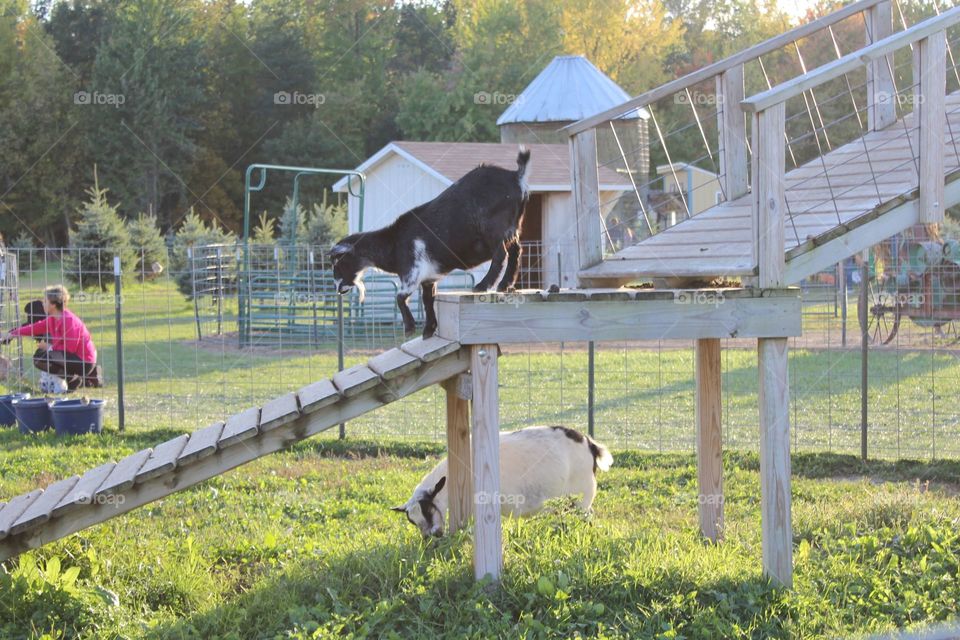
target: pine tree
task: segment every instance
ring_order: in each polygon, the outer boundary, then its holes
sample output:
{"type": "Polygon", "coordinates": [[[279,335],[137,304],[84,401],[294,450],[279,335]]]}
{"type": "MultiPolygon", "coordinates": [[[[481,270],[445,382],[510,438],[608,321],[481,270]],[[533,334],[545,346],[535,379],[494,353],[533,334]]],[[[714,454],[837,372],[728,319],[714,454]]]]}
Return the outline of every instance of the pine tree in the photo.
{"type": "Polygon", "coordinates": [[[96,169],[94,173],[94,186],[86,190],[90,200],[77,209],[78,218],[75,229],[69,231],[70,252],[64,270],[68,278],[82,287],[97,285],[104,291],[114,280],[114,256],[120,257],[122,270],[125,274],[137,264],[128,229],[118,214],[115,206],[109,204],[106,189],[100,189],[96,169]]]}
{"type": "Polygon", "coordinates": [[[230,252],[234,250],[231,245],[236,245],[236,236],[224,230],[215,223],[211,226],[207,225],[199,215],[191,208],[181,224],[175,235],[171,255],[171,270],[175,278],[179,291],[189,298],[192,294],[191,271],[192,266],[190,257],[193,251],[209,245],[228,245],[222,250],[230,252]]]}
{"type": "Polygon", "coordinates": [[[158,227],[156,215],[140,213],[137,218],[129,221],[127,225],[130,236],[131,245],[135,253],[136,261],[135,267],[139,278],[144,279],[157,275],[167,266],[168,261],[167,248],[162,235],[158,227]],[[159,269],[154,265],[159,265],[159,269]]]}
{"type": "Polygon", "coordinates": [[[306,229],[302,240],[313,248],[320,248],[324,250],[347,234],[347,213],[345,204],[328,204],[325,191],[323,204],[315,203],[312,214],[306,222],[306,229]]]}
{"type": "Polygon", "coordinates": [[[292,200],[289,196],[285,203],[282,215],[279,224],[281,243],[288,246],[305,243],[306,239],[308,217],[307,212],[303,206],[299,203],[294,211],[292,200]]]}

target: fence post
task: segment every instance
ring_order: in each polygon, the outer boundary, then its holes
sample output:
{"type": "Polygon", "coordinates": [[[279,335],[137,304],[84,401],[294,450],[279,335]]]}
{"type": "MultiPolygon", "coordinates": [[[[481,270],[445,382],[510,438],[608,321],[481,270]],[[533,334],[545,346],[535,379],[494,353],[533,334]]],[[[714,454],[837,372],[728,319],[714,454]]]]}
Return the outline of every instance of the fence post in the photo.
{"type": "Polygon", "coordinates": [[[594,438],[595,418],[595,343],[591,340],[588,344],[588,433],[591,438],[594,438]]]}
{"type": "Polygon", "coordinates": [[[868,355],[869,351],[868,344],[868,297],[869,259],[869,248],[862,252],[862,261],[860,267],[861,277],[858,310],[859,322],[861,329],[861,458],[865,463],[867,459],[868,384],[868,355]]]}
{"type": "MultiPolygon", "coordinates": [[[[343,313],[343,295],[337,293],[338,336],[338,371],[343,371],[344,367],[344,336],[343,313]]],[[[339,426],[339,439],[345,439],[345,423],[341,422],[339,426]]]]}
{"type": "Polygon", "coordinates": [[[116,347],[117,359],[118,409],[118,419],[119,431],[125,431],[125,412],[123,354],[122,311],[122,290],[121,279],[122,273],[120,257],[114,256],[115,307],[116,347]]]}
{"type": "Polygon", "coordinates": [[[190,272],[191,287],[198,341],[202,340],[201,328],[199,316],[198,300],[197,295],[195,261],[192,247],[188,247],[187,250],[188,261],[190,272]]]}

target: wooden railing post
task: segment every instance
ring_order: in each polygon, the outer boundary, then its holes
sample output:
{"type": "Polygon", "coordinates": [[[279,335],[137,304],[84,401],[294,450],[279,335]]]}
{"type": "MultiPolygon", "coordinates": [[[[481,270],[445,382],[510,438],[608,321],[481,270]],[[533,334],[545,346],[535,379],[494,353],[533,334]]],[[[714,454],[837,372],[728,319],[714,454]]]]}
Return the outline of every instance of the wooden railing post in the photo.
{"type": "Polygon", "coordinates": [[[919,129],[917,151],[919,155],[919,221],[923,224],[941,223],[944,219],[944,155],[946,71],[946,42],[945,31],[941,31],[918,41],[914,49],[914,104],[915,120],[919,129]]]}
{"type": "Polygon", "coordinates": [[[579,263],[580,271],[602,262],[602,241],[599,205],[599,184],[597,158],[596,129],[589,129],[571,136],[569,145],[572,186],[577,222],[577,236],[579,263]]]}
{"type": "MultiPolygon", "coordinates": [[[[792,587],[792,550],[788,359],[786,338],[760,338],[758,343],[761,511],[763,569],[767,576],[787,587],[792,587]]],[[[784,179],[785,151],[784,147],[785,105],[781,102],[755,113],[753,124],[753,218],[757,233],[755,242],[759,269],[758,283],[763,289],[784,287],[785,262],[784,245],[785,214],[784,179]]]]}
{"type": "MultiPolygon", "coordinates": [[[[893,54],[871,61],[867,66],[867,109],[869,130],[875,131],[886,127],[896,121],[896,89],[890,72],[893,67],[893,54]]],[[[871,7],[864,12],[864,18],[867,46],[892,34],[892,3],[888,0],[871,7]]]]}
{"type": "Polygon", "coordinates": [[[719,102],[718,117],[720,169],[724,195],[728,202],[746,194],[749,186],[748,159],[745,119],[740,103],[744,98],[743,64],[730,68],[717,76],[717,85],[716,94],[719,102]]]}

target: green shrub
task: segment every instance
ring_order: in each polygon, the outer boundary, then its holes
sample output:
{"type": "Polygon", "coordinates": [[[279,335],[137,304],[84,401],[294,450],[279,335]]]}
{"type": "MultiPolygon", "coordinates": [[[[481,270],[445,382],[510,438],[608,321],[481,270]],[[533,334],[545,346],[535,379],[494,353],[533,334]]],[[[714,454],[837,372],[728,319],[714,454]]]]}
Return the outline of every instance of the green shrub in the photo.
{"type": "MultiPolygon", "coordinates": [[[[193,291],[190,254],[192,250],[209,245],[236,245],[236,237],[215,223],[208,226],[192,208],[185,218],[175,235],[172,252],[170,257],[171,267],[179,291],[190,299],[193,291]]],[[[227,251],[233,251],[232,246],[227,251]]]]}
{"type": "Polygon", "coordinates": [[[104,290],[114,281],[114,256],[120,256],[122,272],[126,272],[135,266],[135,254],[132,248],[129,231],[114,206],[107,201],[107,189],[100,189],[95,172],[95,182],[93,187],[87,190],[90,200],[77,209],[78,219],[76,228],[69,231],[69,245],[71,250],[64,265],[64,270],[68,278],[82,288],[95,285],[104,290]]]}
{"type": "Polygon", "coordinates": [[[135,268],[139,278],[145,279],[159,274],[163,269],[167,267],[168,257],[166,244],[157,224],[157,216],[141,213],[134,219],[130,220],[127,224],[132,247],[135,255],[135,268]],[[155,265],[159,265],[160,269],[156,269],[155,265]]]}

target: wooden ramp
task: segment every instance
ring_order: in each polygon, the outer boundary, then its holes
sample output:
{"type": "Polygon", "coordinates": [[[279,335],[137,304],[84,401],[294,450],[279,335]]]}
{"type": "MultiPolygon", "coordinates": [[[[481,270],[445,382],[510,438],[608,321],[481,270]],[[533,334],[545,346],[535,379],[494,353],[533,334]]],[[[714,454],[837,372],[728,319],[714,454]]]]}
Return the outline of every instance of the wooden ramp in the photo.
{"type": "Polygon", "coordinates": [[[724,277],[759,277],[760,286],[793,284],[911,226],[942,221],[947,207],[960,203],[960,91],[947,89],[947,69],[955,69],[946,30],[960,23],[960,6],[890,36],[891,6],[886,1],[862,0],[819,20],[644,94],[608,111],[567,127],[571,140],[580,251],[580,280],[587,286],[621,284],[634,279],[673,278],[676,286],[685,280],[724,277]],[[613,255],[603,258],[594,169],[596,128],[628,111],[697,87],[711,79],[717,80],[718,142],[703,141],[718,150],[719,170],[716,180],[727,200],[613,255]],[[859,10],[868,26],[868,45],[753,96],[743,98],[744,64],[797,40],[859,10]],[[862,135],[832,149],[822,118],[818,125],[810,104],[816,105],[815,89],[845,79],[848,92],[825,99],[851,99],[856,112],[838,119],[857,117],[862,135]],[[913,58],[913,83],[899,89],[893,77],[893,54],[908,51],[913,58]],[[816,140],[817,156],[787,171],[786,158],[794,157],[793,145],[816,140]],[[865,120],[850,88],[864,69],[867,76],[865,120]],[[801,123],[807,115],[812,126],[793,139],[786,122],[801,123]],[[808,110],[787,116],[789,100],[803,101],[808,110]],[[904,100],[914,106],[911,112],[898,118],[896,104],[904,100]]]}
{"type": "MultiPolygon", "coordinates": [[[[786,284],[792,284],[918,222],[918,144],[914,119],[912,114],[884,129],[870,133],[786,173],[783,191],[789,213],[785,222],[786,284]]],[[[596,266],[580,272],[587,279],[615,279],[734,276],[756,276],[758,264],[753,254],[751,195],[747,195],[709,209],[612,256],[596,266]]],[[[947,123],[944,148],[945,208],[960,202],[958,142],[952,132],[960,133],[960,91],[946,96],[947,123]]]]}
{"type": "Polygon", "coordinates": [[[130,511],[148,503],[189,487],[270,453],[276,452],[311,436],[466,371],[470,364],[470,350],[444,338],[434,337],[426,340],[416,339],[326,379],[274,399],[189,434],[185,434],[91,470],[0,503],[0,561],[130,511]]]}

